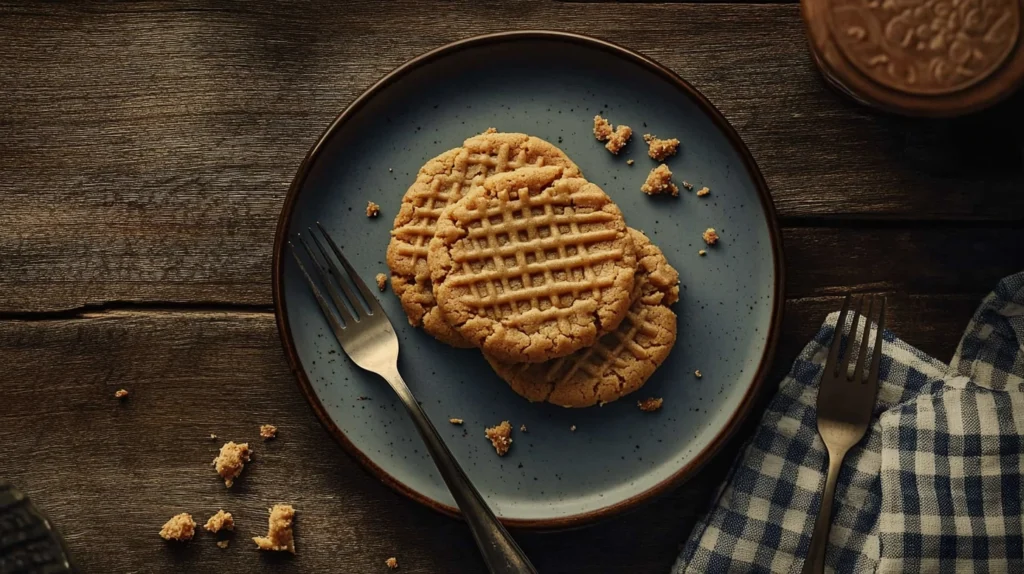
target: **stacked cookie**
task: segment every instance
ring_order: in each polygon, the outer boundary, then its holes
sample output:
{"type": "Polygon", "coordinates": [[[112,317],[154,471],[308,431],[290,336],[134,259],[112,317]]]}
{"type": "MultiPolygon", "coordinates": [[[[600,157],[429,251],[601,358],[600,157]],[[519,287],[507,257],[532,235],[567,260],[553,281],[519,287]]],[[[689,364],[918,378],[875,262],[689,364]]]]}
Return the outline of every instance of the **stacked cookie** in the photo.
{"type": "Polygon", "coordinates": [[[403,199],[387,254],[393,288],[412,323],[452,346],[480,348],[493,368],[516,392],[532,401],[546,401],[567,407],[581,407],[610,402],[641,387],[670,352],[676,337],[676,316],[668,307],[678,299],[678,274],[643,233],[627,227],[621,211],[599,187],[583,178],[577,166],[555,145],[524,134],[497,133],[490,130],[427,162],[403,199]]]}

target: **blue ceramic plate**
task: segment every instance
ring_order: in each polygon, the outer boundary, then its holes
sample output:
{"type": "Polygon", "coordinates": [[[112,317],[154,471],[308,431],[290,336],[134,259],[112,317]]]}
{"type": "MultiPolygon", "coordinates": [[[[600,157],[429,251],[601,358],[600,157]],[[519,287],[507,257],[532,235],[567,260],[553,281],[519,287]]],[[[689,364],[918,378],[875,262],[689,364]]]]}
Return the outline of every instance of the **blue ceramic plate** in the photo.
{"type": "Polygon", "coordinates": [[[628,224],[646,232],[682,275],[678,341],[671,355],[639,393],[603,407],[576,410],[526,402],[493,373],[477,350],[454,350],[409,326],[397,299],[388,290],[379,297],[398,332],[401,348],[399,369],[456,456],[501,519],[512,526],[546,528],[577,525],[628,508],[686,479],[708,460],[743,419],[766,372],[781,320],[782,290],[781,244],[769,194],[752,158],[732,128],[704,97],[673,73],[642,56],[601,40],[555,32],[516,32],[473,38],[432,51],[398,68],[363,94],[329,127],[302,164],[284,205],[275,244],[275,298],[282,340],[304,391],[332,434],[373,473],[409,497],[452,514],[454,503],[405,412],[384,381],[354,366],[341,351],[286,248],[286,240],[318,220],[325,224],[367,283],[386,269],[385,256],[391,224],[406,190],[424,161],[489,128],[535,135],[556,144],[578,164],[586,178],[602,187],[620,205],[628,224]],[[705,199],[683,190],[679,199],[647,197],[638,190],[655,162],[649,159],[641,136],[647,132],[683,140],[681,152],[667,162],[680,179],[713,190],[705,199]],[[592,118],[598,113],[635,129],[634,141],[616,158],[592,136],[592,118]],[[516,429],[512,451],[500,459],[484,436],[483,428],[509,419],[516,429]],[[649,396],[664,397],[664,407],[655,414],[641,413],[635,401],[649,396]],[[702,258],[702,231],[714,226],[723,239],[702,258]],[[368,199],[381,204],[381,217],[370,220],[364,213],[368,199]],[[450,416],[465,419],[464,427],[448,424],[450,416]]]}

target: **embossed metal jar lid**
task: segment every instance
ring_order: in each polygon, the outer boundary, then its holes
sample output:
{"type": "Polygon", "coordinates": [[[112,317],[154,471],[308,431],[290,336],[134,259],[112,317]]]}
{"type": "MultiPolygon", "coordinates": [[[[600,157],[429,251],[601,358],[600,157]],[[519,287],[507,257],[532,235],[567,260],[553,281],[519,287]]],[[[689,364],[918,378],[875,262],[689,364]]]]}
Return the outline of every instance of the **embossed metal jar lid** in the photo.
{"type": "Polygon", "coordinates": [[[829,82],[858,101],[877,108],[908,115],[927,116],[955,116],[983,109],[1008,96],[1024,84],[1024,38],[1022,22],[1024,0],[802,0],[802,11],[816,62],[829,82]]]}

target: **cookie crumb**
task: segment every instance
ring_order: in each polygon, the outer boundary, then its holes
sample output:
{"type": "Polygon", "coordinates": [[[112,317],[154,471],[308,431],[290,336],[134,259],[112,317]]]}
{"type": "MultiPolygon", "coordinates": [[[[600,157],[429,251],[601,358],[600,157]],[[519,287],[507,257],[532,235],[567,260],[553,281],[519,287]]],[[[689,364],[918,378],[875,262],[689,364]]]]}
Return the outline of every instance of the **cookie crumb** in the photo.
{"type": "Polygon", "coordinates": [[[250,460],[250,450],[247,443],[237,444],[231,441],[229,441],[222,446],[219,454],[213,461],[216,471],[225,481],[225,485],[230,488],[233,484],[234,479],[240,475],[244,467],[244,464],[250,460]]]}
{"type": "Polygon", "coordinates": [[[187,513],[181,513],[174,516],[165,523],[159,533],[164,540],[187,541],[193,538],[196,524],[191,515],[187,513]]]}
{"type": "Polygon", "coordinates": [[[379,205],[372,201],[368,201],[366,212],[366,217],[376,217],[380,214],[380,209],[379,205]]]}
{"type": "Polygon", "coordinates": [[[694,375],[697,379],[702,378],[702,374],[700,370],[695,370],[694,375]]]}
{"type": "Polygon", "coordinates": [[[698,251],[698,255],[701,256],[705,256],[707,252],[703,249],[702,249],[698,251]]]}
{"type": "Polygon", "coordinates": [[[511,437],[512,429],[510,422],[506,420],[498,425],[491,427],[485,429],[485,435],[491,442],[499,456],[504,456],[508,451],[513,441],[511,437]]]}
{"type": "Polygon", "coordinates": [[[118,389],[114,394],[115,398],[121,399],[126,398],[129,394],[129,392],[125,389],[118,389]]]}
{"type": "Polygon", "coordinates": [[[295,510],[291,505],[283,504],[276,504],[269,510],[270,514],[269,519],[268,532],[265,537],[252,537],[260,550],[275,551],[287,551],[296,554],[292,529],[292,525],[295,515],[295,510]]]}
{"type": "Polygon", "coordinates": [[[692,191],[694,187],[694,185],[686,181],[683,181],[682,184],[684,188],[688,191],[692,191]]]}
{"type": "Polygon", "coordinates": [[[648,156],[657,161],[663,161],[664,159],[677,153],[680,142],[677,138],[664,139],[660,139],[651,134],[646,134],[642,137],[649,144],[648,156]]]}
{"type": "Polygon", "coordinates": [[[218,438],[216,434],[211,433],[210,435],[210,439],[212,440],[216,440],[218,438]]]}
{"type": "Polygon", "coordinates": [[[600,115],[595,115],[593,131],[595,138],[599,141],[608,141],[614,132],[613,125],[600,115]]]}
{"type": "Polygon", "coordinates": [[[387,276],[383,273],[378,273],[375,277],[376,283],[380,292],[386,291],[385,290],[387,282],[387,276]]]}
{"type": "Polygon", "coordinates": [[[385,560],[385,565],[390,569],[395,569],[399,568],[397,559],[394,557],[390,557],[385,560]]]}
{"type": "Polygon", "coordinates": [[[632,130],[629,126],[619,125],[610,137],[605,145],[606,149],[616,156],[628,142],[632,135],[632,130]]]}
{"type": "Polygon", "coordinates": [[[629,159],[626,161],[627,165],[631,166],[635,163],[633,159],[629,159]]]}
{"type": "Polygon", "coordinates": [[[673,197],[678,196],[679,191],[677,186],[671,182],[672,173],[666,164],[662,164],[651,170],[645,182],[641,187],[641,191],[649,195],[666,194],[670,193],[673,197]]]}
{"type": "Polygon", "coordinates": [[[719,241],[719,236],[714,228],[708,228],[702,235],[703,239],[707,245],[714,245],[719,241]]]}
{"type": "Polygon", "coordinates": [[[226,539],[225,540],[221,540],[216,542],[216,544],[219,548],[226,549],[229,547],[230,540],[226,539]]]}
{"type": "Polygon", "coordinates": [[[663,398],[657,398],[651,397],[638,402],[637,404],[640,410],[646,412],[653,412],[659,410],[662,406],[663,402],[663,398]]]}
{"type": "Polygon", "coordinates": [[[525,424],[521,424],[519,431],[525,433],[527,432],[527,427],[525,424]]]}
{"type": "Polygon", "coordinates": [[[576,425],[572,425],[570,428],[571,433],[572,432],[575,432],[577,428],[576,425]]]}
{"type": "Polygon", "coordinates": [[[215,534],[221,530],[233,530],[234,526],[233,517],[231,513],[223,511],[221,508],[217,513],[210,517],[204,526],[204,529],[215,534]]]}
{"type": "Polygon", "coordinates": [[[260,435],[264,440],[268,440],[276,438],[277,434],[277,427],[269,424],[265,424],[260,426],[260,435]]]}
{"type": "Polygon", "coordinates": [[[449,421],[452,425],[461,425],[464,423],[463,419],[459,418],[450,418],[449,421]]]}
{"type": "Polygon", "coordinates": [[[709,188],[705,186],[696,192],[697,197],[702,197],[707,196],[710,192],[709,188]]]}

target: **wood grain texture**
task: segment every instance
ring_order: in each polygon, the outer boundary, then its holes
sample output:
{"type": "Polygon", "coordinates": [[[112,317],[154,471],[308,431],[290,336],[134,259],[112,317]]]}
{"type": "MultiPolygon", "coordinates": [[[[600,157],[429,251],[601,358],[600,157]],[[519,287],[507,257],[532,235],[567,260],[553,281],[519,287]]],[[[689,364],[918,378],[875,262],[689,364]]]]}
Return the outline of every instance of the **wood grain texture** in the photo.
{"type": "Polygon", "coordinates": [[[741,133],[764,171],[783,221],[826,226],[852,219],[952,221],[993,220],[1016,229],[1024,228],[1024,159],[1013,121],[1024,122],[1024,106],[1012,106],[969,121],[921,122],[873,115],[829,92],[812,69],[796,5],[622,5],[511,1],[489,6],[470,3],[358,2],[337,9],[328,3],[289,6],[258,2],[12,4],[0,7],[0,146],[0,257],[7,271],[0,276],[0,311],[59,309],[106,301],[226,302],[267,305],[270,246],[282,199],[302,157],[331,119],[367,86],[399,64],[431,48],[465,36],[511,28],[559,27],[620,41],[672,67],[710,97],[741,133]]]}
{"type": "MultiPolygon", "coordinates": [[[[9,429],[0,445],[3,475],[22,487],[58,524],[83,572],[261,571],[306,572],[377,572],[388,556],[397,555],[404,573],[483,572],[466,527],[395,494],[366,473],[322,430],[283,360],[272,313],[246,312],[124,310],[84,314],[68,319],[0,322],[0,363],[5,365],[0,427],[9,429]],[[214,547],[214,537],[204,532],[186,546],[167,544],[156,535],[162,523],[174,513],[189,512],[202,521],[221,508],[234,513],[237,527],[229,550],[214,547]],[[260,555],[248,537],[264,533],[267,507],[277,502],[293,503],[298,510],[296,557],[260,555]],[[224,440],[249,441],[255,449],[254,459],[232,489],[227,490],[209,465],[224,440]],[[265,443],[258,438],[259,424],[277,424],[280,438],[265,443]],[[123,403],[112,396],[122,386],[132,393],[123,403]]],[[[518,538],[542,572],[666,572],[699,511],[723,476],[731,457],[723,456],[681,489],[632,513],[586,529],[559,533],[521,533],[518,538]]],[[[973,296],[894,298],[891,326],[930,353],[947,360],[977,301],[973,296]]],[[[790,301],[776,370],[781,373],[817,328],[824,314],[839,307],[838,296],[790,301]]]]}
{"type": "MultiPolygon", "coordinates": [[[[974,308],[999,277],[1024,268],[1024,95],[976,118],[936,122],[876,116],[828,91],[812,67],[796,4],[638,4],[538,2],[391,2],[208,2],[0,2],[0,337],[1,428],[0,474],[22,486],[62,529],[84,572],[187,571],[384,572],[383,559],[397,555],[403,573],[483,572],[466,527],[390,492],[344,454],[317,422],[286,367],[271,311],[270,268],[273,231],[286,190],[304,154],[335,115],[375,80],[413,56],[464,36],[515,28],[556,28],[588,33],[635,48],[682,74],[718,106],[747,142],[770,184],[784,228],[789,300],[771,381],[778,382],[795,356],[848,289],[891,294],[891,329],[926,352],[948,361],[974,308]],[[166,544],[155,534],[170,515],[186,510],[202,521],[219,508],[234,512],[239,525],[231,548],[221,551],[205,533],[183,548],[166,544]],[[297,557],[260,555],[247,539],[266,528],[266,507],[282,500],[299,508],[297,557]],[[220,443],[208,437],[256,442],[255,460],[233,490],[226,490],[208,466],[220,443]],[[281,439],[265,444],[258,440],[258,425],[277,424],[281,439]],[[122,386],[133,394],[121,404],[112,395],[122,386]]],[[[658,502],[598,525],[572,532],[519,534],[518,539],[543,572],[666,572],[701,509],[722,479],[742,436],[691,482],[658,502]]]]}

